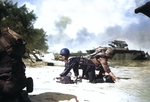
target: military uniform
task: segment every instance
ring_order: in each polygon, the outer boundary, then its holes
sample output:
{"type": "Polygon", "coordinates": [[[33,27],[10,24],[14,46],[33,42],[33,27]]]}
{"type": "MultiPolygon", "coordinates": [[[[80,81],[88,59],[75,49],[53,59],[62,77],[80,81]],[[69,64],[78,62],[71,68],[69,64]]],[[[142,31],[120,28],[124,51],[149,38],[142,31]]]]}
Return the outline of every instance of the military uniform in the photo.
{"type": "Polygon", "coordinates": [[[1,35],[0,38],[0,102],[31,102],[29,98],[28,99],[28,95],[27,91],[23,91],[23,90],[27,85],[27,79],[25,75],[25,69],[26,67],[22,60],[22,56],[25,52],[25,45],[21,43],[19,43],[15,46],[14,44],[13,48],[11,44],[10,45],[8,44],[12,42],[11,41],[7,43],[7,40],[12,38],[9,38],[7,35],[6,41],[3,37],[2,39],[2,34],[0,34],[1,35]],[[15,51],[8,53],[9,50],[10,52],[10,49],[15,51]],[[6,49],[5,45],[6,46],[8,47],[6,49]],[[6,45],[5,44],[4,42],[6,42],[6,45]]]}
{"type": "MultiPolygon", "coordinates": [[[[104,82],[103,78],[105,75],[104,76],[105,72],[105,71],[109,73],[110,71],[110,69],[109,68],[105,69],[104,70],[101,64],[102,63],[96,63],[96,59],[88,59],[84,57],[73,57],[75,58],[71,58],[67,61],[69,62],[65,64],[65,68],[64,71],[59,75],[61,76],[65,76],[69,73],[72,68],[76,77],[77,76],[79,75],[79,69],[82,69],[83,70],[82,77],[83,78],[87,79],[90,81],[88,82],[95,83],[100,83],[104,82]],[[99,75],[97,76],[96,77],[95,70],[99,70],[99,75]]],[[[113,82],[112,79],[111,82],[113,82]]]]}
{"type": "MultiPolygon", "coordinates": [[[[101,70],[103,67],[103,71],[105,74],[105,72],[109,74],[108,76],[104,76],[104,77],[107,83],[108,82],[113,82],[117,80],[116,76],[113,74],[109,68],[108,63],[107,63],[109,58],[113,58],[114,54],[115,56],[114,49],[113,48],[99,47],[100,48],[96,49],[94,53],[87,57],[90,58],[93,62],[94,64],[98,64],[96,63],[101,64],[101,70]],[[95,59],[92,59],[92,57],[95,57],[95,59]]],[[[102,73],[101,71],[100,73],[102,73]]]]}
{"type": "Polygon", "coordinates": [[[110,76],[105,76],[105,71],[106,72],[110,74],[115,79],[116,79],[115,77],[109,68],[107,62],[108,58],[112,57],[114,56],[113,49],[102,48],[98,48],[100,49],[97,49],[94,53],[87,57],[78,57],[70,58],[67,62],[65,66],[65,70],[59,75],[61,76],[65,76],[69,73],[72,68],[75,74],[75,76],[78,76],[79,74],[78,69],[82,69],[83,71],[82,78],[85,78],[89,80],[89,82],[94,83],[100,83],[105,81],[108,82],[114,82],[110,76]],[[97,76],[96,77],[95,70],[99,70],[99,75],[97,76]],[[103,80],[104,78],[105,77],[105,80],[103,80]]]}

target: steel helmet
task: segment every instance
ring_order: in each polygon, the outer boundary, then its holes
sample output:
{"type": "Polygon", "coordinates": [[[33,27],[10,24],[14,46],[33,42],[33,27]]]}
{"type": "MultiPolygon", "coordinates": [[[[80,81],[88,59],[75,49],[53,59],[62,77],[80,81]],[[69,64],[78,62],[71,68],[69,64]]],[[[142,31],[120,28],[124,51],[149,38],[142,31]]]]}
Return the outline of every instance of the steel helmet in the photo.
{"type": "Polygon", "coordinates": [[[63,48],[62,50],[61,48],[60,55],[70,55],[70,53],[69,49],[65,48],[63,48]]]}
{"type": "Polygon", "coordinates": [[[105,53],[107,54],[105,55],[109,58],[111,58],[115,55],[114,50],[115,49],[109,48],[108,48],[105,53]]]}

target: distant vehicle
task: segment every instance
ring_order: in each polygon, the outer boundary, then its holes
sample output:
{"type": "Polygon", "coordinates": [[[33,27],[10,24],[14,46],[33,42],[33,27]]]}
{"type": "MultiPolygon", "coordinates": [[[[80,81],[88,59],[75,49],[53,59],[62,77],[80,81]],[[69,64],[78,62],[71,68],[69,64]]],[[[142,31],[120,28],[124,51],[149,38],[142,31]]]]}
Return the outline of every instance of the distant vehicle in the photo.
{"type": "MultiPolygon", "coordinates": [[[[114,48],[115,56],[111,59],[114,60],[148,60],[149,58],[149,54],[144,52],[145,51],[137,50],[130,50],[128,49],[128,45],[125,41],[113,40],[115,41],[111,41],[110,44],[107,44],[112,48],[114,48]]],[[[100,48],[102,46],[95,48],[91,50],[87,50],[85,51],[89,54],[94,53],[96,49],[100,48]]],[[[109,47],[104,47],[107,48],[109,47]]]]}

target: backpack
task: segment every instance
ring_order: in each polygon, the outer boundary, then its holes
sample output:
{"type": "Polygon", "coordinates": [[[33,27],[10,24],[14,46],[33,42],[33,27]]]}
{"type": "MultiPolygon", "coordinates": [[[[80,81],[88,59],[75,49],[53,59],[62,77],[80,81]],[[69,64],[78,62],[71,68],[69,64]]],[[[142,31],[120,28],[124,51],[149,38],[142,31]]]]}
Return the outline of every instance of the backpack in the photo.
{"type": "Polygon", "coordinates": [[[7,28],[1,28],[0,43],[0,52],[3,52],[4,51],[8,53],[8,54],[15,55],[23,55],[25,52],[25,47],[26,43],[23,39],[22,36],[21,36],[12,30],[8,28],[10,27],[5,27],[7,28]]]}

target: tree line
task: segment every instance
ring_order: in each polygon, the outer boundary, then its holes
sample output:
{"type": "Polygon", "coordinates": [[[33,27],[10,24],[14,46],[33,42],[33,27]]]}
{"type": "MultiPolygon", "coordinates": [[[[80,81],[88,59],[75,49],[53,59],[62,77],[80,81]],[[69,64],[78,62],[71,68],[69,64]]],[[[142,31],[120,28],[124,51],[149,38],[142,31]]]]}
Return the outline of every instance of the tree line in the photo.
{"type": "Polygon", "coordinates": [[[46,37],[47,37],[46,33],[42,28],[40,29],[35,29],[33,25],[35,22],[37,18],[35,14],[34,15],[33,10],[29,12],[28,9],[25,4],[23,6],[19,7],[17,7],[18,3],[13,3],[12,0],[0,0],[0,28],[3,27],[8,27],[14,31],[22,36],[27,43],[27,44],[31,49],[32,50],[36,49],[41,51],[46,52],[48,50],[48,46],[46,42],[47,41],[46,37]]]}

